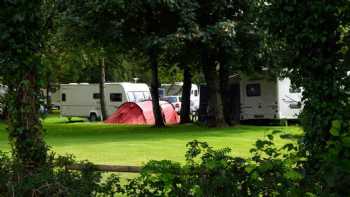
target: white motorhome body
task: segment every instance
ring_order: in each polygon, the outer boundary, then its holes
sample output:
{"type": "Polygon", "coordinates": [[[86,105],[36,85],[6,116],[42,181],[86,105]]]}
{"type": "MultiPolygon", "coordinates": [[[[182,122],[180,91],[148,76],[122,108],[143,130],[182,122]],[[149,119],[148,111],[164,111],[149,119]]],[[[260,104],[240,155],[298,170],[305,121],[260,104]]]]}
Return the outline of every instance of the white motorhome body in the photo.
{"type": "MultiPolygon", "coordinates": [[[[67,117],[87,117],[91,119],[96,118],[100,118],[101,116],[99,86],[98,84],[78,83],[73,83],[69,84],[60,84],[61,102],[61,115],[67,117]]],[[[105,83],[105,99],[107,112],[108,116],[115,112],[117,108],[121,105],[126,102],[136,102],[151,99],[149,87],[145,84],[139,83],[128,83],[124,82],[122,83],[105,83]]]]}
{"type": "Polygon", "coordinates": [[[7,86],[0,84],[0,117],[3,116],[3,106],[2,101],[3,103],[3,98],[5,95],[7,91],[7,86]]]}
{"type": "Polygon", "coordinates": [[[6,96],[5,95],[7,91],[7,86],[5,85],[0,84],[0,97],[6,96]]]}
{"type": "Polygon", "coordinates": [[[58,108],[59,110],[60,106],[60,99],[61,101],[60,96],[60,91],[58,90],[56,91],[51,93],[51,104],[53,108],[58,108]]]}
{"type": "Polygon", "coordinates": [[[241,107],[241,120],[262,119],[297,119],[303,107],[302,102],[302,88],[292,88],[291,82],[289,78],[270,80],[262,79],[264,80],[251,80],[242,78],[240,82],[240,91],[241,99],[240,97],[241,107]]]}
{"type": "MultiPolygon", "coordinates": [[[[173,84],[162,84],[161,86],[161,90],[162,88],[164,92],[163,96],[182,96],[182,90],[183,82],[176,82],[173,84]]],[[[190,96],[191,104],[191,111],[196,111],[199,109],[200,95],[198,86],[196,84],[192,84],[191,91],[191,98],[190,96]]]]}
{"type": "Polygon", "coordinates": [[[44,102],[46,106],[47,104],[47,97],[50,97],[51,101],[51,108],[54,109],[59,109],[61,100],[60,88],[59,87],[61,86],[59,86],[52,89],[48,92],[47,93],[47,89],[42,89],[42,96],[46,99],[43,99],[43,103],[44,102]]]}

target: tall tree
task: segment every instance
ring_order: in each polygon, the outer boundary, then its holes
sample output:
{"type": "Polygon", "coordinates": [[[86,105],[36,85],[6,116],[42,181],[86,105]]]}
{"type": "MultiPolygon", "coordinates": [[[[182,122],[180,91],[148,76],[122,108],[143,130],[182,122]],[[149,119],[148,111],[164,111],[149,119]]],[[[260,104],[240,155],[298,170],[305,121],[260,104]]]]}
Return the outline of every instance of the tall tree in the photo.
{"type": "Polygon", "coordinates": [[[301,86],[304,90],[303,94],[305,106],[302,115],[302,124],[305,132],[305,136],[302,144],[308,160],[307,165],[307,173],[312,174],[321,179],[322,191],[331,193],[335,196],[345,196],[346,186],[349,182],[349,174],[339,162],[349,162],[349,156],[350,150],[341,136],[345,136],[348,132],[349,108],[349,98],[348,94],[349,86],[349,65],[344,64],[344,55],[348,47],[344,39],[349,33],[350,19],[349,14],[350,2],[346,0],[330,1],[321,1],[313,0],[301,2],[280,0],[269,0],[261,3],[262,10],[261,23],[279,44],[279,49],[283,51],[283,69],[297,86],[301,86]],[[334,120],[340,121],[339,125],[335,124],[334,120]],[[332,155],[327,160],[327,155],[332,155]]]}
{"type": "Polygon", "coordinates": [[[124,38],[133,48],[139,48],[141,52],[147,56],[151,65],[152,75],[151,86],[151,90],[154,116],[156,121],[155,124],[156,127],[164,127],[164,122],[159,104],[159,96],[158,89],[160,84],[158,76],[159,57],[163,51],[161,46],[166,43],[168,36],[172,35],[177,33],[178,29],[191,20],[193,4],[188,1],[159,1],[161,0],[152,1],[148,0],[144,1],[138,1],[125,2],[125,19],[121,25],[124,38]]]}
{"type": "Polygon", "coordinates": [[[187,24],[177,33],[172,35],[168,37],[165,47],[165,53],[164,58],[168,64],[173,65],[180,69],[176,71],[179,72],[182,70],[182,79],[183,83],[182,87],[181,106],[180,114],[181,124],[185,124],[191,122],[190,111],[191,113],[191,100],[192,80],[192,76],[196,74],[194,72],[199,64],[198,50],[195,46],[195,43],[189,35],[187,34],[192,31],[188,28],[191,24],[187,24]]]}
{"type": "MultiPolygon", "coordinates": [[[[85,57],[82,63],[86,65],[87,65],[88,68],[92,68],[92,70],[96,70],[99,74],[97,80],[90,79],[92,83],[98,83],[99,85],[99,95],[101,117],[100,118],[105,121],[108,117],[106,105],[105,91],[106,71],[106,66],[105,61],[108,57],[107,53],[103,47],[99,48],[95,48],[90,46],[87,46],[90,48],[85,48],[85,49],[81,51],[85,57]]],[[[97,74],[95,72],[91,72],[92,76],[97,74]]],[[[92,121],[96,121],[94,120],[89,120],[92,121]]]]}
{"type": "Polygon", "coordinates": [[[224,113],[221,92],[219,71],[224,65],[221,59],[221,53],[224,49],[233,53],[235,49],[232,43],[236,34],[235,28],[239,19],[245,15],[248,5],[248,1],[241,1],[221,0],[219,1],[197,1],[198,7],[195,12],[196,14],[196,28],[193,27],[195,39],[197,39],[197,46],[200,48],[201,62],[203,72],[208,88],[208,105],[208,125],[211,126],[221,127],[226,125],[224,117],[224,113]]]}
{"type": "Polygon", "coordinates": [[[180,119],[180,123],[183,124],[191,122],[190,116],[191,104],[191,96],[192,82],[192,78],[190,69],[189,65],[183,65],[183,83],[181,100],[180,119]]]}
{"type": "Polygon", "coordinates": [[[318,1],[309,1],[302,4],[277,0],[275,1],[266,1],[264,16],[266,27],[276,40],[281,40],[285,43],[281,48],[284,52],[284,67],[289,70],[289,75],[294,83],[298,86],[302,86],[304,90],[303,96],[308,99],[305,102],[304,114],[307,118],[311,118],[304,124],[306,131],[306,145],[312,153],[322,152],[325,146],[327,141],[331,137],[329,130],[332,120],[345,108],[339,107],[347,103],[347,98],[341,87],[346,77],[348,68],[343,65],[343,56],[340,52],[342,47],[340,27],[345,24],[344,18],[345,14],[341,10],[348,1],[337,1],[325,3],[318,1]],[[283,16],[283,20],[278,20],[283,16]]]}
{"type": "Polygon", "coordinates": [[[9,136],[14,156],[23,165],[26,172],[29,173],[46,163],[47,153],[47,146],[43,139],[43,131],[41,123],[39,110],[40,106],[40,92],[42,76],[40,74],[44,67],[41,63],[41,54],[47,32],[50,26],[50,13],[48,14],[52,5],[50,1],[32,0],[34,1],[10,1],[4,0],[0,2],[0,61],[1,69],[4,70],[3,75],[5,82],[9,87],[8,92],[7,103],[9,115],[8,124],[9,136]]]}
{"type": "MultiPolygon", "coordinates": [[[[66,40],[84,48],[88,48],[89,51],[93,50],[94,52],[85,54],[88,55],[95,55],[91,58],[97,58],[98,60],[94,66],[98,68],[99,73],[99,79],[96,81],[99,83],[100,101],[101,117],[104,121],[107,117],[107,110],[106,108],[104,91],[106,74],[105,55],[106,55],[105,51],[109,48],[114,48],[118,49],[118,42],[111,43],[111,41],[115,41],[114,36],[114,29],[115,25],[113,25],[112,20],[120,17],[118,10],[111,10],[108,6],[117,6],[119,4],[112,1],[107,1],[104,3],[88,0],[76,2],[76,1],[66,0],[68,1],[62,1],[62,17],[64,22],[63,29],[66,39],[66,40]]],[[[110,51],[116,52],[116,50],[112,50],[110,51]]]]}
{"type": "MultiPolygon", "coordinates": [[[[269,64],[265,59],[264,50],[265,52],[264,43],[264,39],[265,34],[257,27],[257,20],[254,14],[255,6],[251,5],[242,8],[243,12],[242,16],[234,19],[234,32],[233,36],[227,35],[220,37],[221,41],[220,48],[218,51],[218,60],[220,64],[219,76],[220,80],[220,90],[222,98],[222,102],[224,107],[224,115],[226,123],[230,125],[237,123],[240,119],[240,108],[239,97],[235,102],[231,91],[235,89],[239,89],[239,76],[247,75],[248,76],[253,74],[262,72],[262,68],[269,64]]],[[[240,95],[235,95],[235,97],[240,95]]]]}
{"type": "Polygon", "coordinates": [[[99,89],[100,91],[100,100],[101,110],[102,120],[106,120],[108,116],[107,113],[106,103],[105,94],[105,87],[104,89],[106,76],[105,73],[105,59],[103,56],[101,60],[100,73],[99,89]]]}

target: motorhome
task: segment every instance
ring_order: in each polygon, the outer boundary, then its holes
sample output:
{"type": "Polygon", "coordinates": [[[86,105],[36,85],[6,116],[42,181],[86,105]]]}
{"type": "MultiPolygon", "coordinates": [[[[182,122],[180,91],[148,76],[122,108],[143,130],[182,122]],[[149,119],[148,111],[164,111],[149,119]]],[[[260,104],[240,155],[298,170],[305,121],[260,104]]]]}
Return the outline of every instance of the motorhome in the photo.
{"type": "MultiPolygon", "coordinates": [[[[181,82],[176,82],[172,84],[162,84],[160,89],[160,93],[161,97],[170,96],[182,96],[182,89],[183,83],[181,82]]],[[[200,94],[198,86],[196,84],[192,84],[191,90],[191,94],[190,98],[191,102],[190,107],[192,112],[195,111],[197,111],[199,108],[200,94]]]]}
{"type": "Polygon", "coordinates": [[[51,109],[60,109],[60,101],[61,97],[60,92],[60,84],[52,84],[52,86],[49,92],[48,93],[47,89],[42,89],[42,95],[44,99],[43,101],[46,107],[47,103],[47,98],[48,96],[51,100],[51,109]]]}
{"type": "MultiPolygon", "coordinates": [[[[101,118],[101,110],[100,101],[99,84],[79,83],[71,83],[69,84],[61,84],[60,87],[61,101],[60,106],[61,116],[68,117],[82,117],[89,118],[92,122],[101,118]]],[[[146,84],[140,83],[131,83],[123,82],[121,83],[105,83],[105,97],[106,109],[108,116],[115,112],[117,108],[121,105],[126,102],[135,102],[147,100],[151,99],[151,96],[149,88],[146,84]]]]}
{"type": "MultiPolygon", "coordinates": [[[[269,77],[261,75],[253,76],[247,76],[235,74],[235,75],[230,76],[227,86],[226,94],[224,94],[224,111],[226,118],[232,122],[236,122],[250,120],[290,120],[297,119],[303,108],[302,93],[303,89],[292,86],[291,82],[289,78],[285,78],[269,77]]],[[[208,98],[209,92],[206,84],[200,85],[201,96],[199,114],[199,120],[202,122],[206,122],[208,117],[207,111],[208,107],[208,98]]]]}
{"type": "Polygon", "coordinates": [[[50,96],[51,96],[51,105],[52,109],[60,109],[60,91],[58,90],[54,92],[52,92],[50,96]]]}
{"type": "Polygon", "coordinates": [[[241,78],[240,83],[240,102],[241,106],[240,117],[241,120],[264,119],[297,119],[302,110],[303,106],[302,99],[302,88],[297,88],[293,87],[289,78],[274,78],[273,80],[265,79],[255,79],[241,78]]]}
{"type": "Polygon", "coordinates": [[[3,117],[4,113],[3,104],[4,101],[3,100],[5,95],[7,91],[7,86],[0,84],[0,117],[3,117]]]}

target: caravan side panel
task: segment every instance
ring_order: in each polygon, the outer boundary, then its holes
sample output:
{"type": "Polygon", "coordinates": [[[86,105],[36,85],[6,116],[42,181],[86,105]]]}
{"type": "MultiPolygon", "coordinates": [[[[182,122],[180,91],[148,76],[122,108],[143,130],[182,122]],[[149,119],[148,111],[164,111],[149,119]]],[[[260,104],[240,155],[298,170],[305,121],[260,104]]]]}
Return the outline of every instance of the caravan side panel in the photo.
{"type": "MultiPolygon", "coordinates": [[[[61,97],[61,115],[69,117],[89,117],[91,113],[95,113],[100,118],[101,114],[99,90],[99,84],[62,84],[60,89],[61,97]]],[[[144,99],[146,98],[149,99],[150,95],[149,87],[145,84],[138,84],[128,83],[105,83],[105,95],[107,114],[110,115],[116,111],[119,106],[125,102],[130,101],[134,102],[133,98],[138,98],[141,94],[144,99]]]]}
{"type": "Polygon", "coordinates": [[[276,81],[260,80],[249,80],[241,79],[241,120],[262,119],[276,119],[277,117],[277,86],[276,81]]]}
{"type": "MultiPolygon", "coordinates": [[[[116,111],[119,107],[121,105],[125,102],[127,101],[127,96],[125,91],[122,85],[120,84],[113,83],[109,84],[105,84],[105,94],[107,115],[109,116],[116,111]]],[[[99,108],[99,112],[100,110],[100,100],[98,100],[99,108]]]]}
{"type": "MultiPolygon", "coordinates": [[[[60,89],[61,95],[61,115],[69,117],[89,117],[91,111],[99,112],[99,104],[98,100],[94,99],[93,96],[95,93],[99,93],[98,85],[96,84],[93,85],[89,84],[62,84],[60,89]]],[[[99,115],[99,113],[96,114],[99,115]]]]}
{"type": "Polygon", "coordinates": [[[301,111],[303,106],[301,100],[302,102],[302,89],[300,88],[292,88],[290,79],[288,78],[284,78],[286,79],[279,79],[278,82],[278,97],[279,119],[297,119],[301,111]]]}
{"type": "Polygon", "coordinates": [[[2,117],[4,112],[3,111],[3,107],[2,100],[5,95],[7,91],[7,86],[5,86],[1,84],[0,85],[0,117],[2,117]]]}

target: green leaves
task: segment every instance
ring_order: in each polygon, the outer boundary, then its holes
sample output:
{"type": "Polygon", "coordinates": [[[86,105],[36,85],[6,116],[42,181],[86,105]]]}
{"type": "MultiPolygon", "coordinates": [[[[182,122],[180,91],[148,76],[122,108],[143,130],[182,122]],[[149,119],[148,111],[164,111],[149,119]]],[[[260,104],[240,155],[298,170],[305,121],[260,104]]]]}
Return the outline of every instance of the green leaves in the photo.
{"type": "Polygon", "coordinates": [[[2,69],[0,76],[5,81],[8,88],[6,103],[9,114],[8,128],[10,141],[12,146],[13,154],[17,160],[23,163],[25,171],[29,174],[45,164],[47,155],[47,146],[43,140],[39,109],[40,107],[40,89],[42,86],[41,80],[43,68],[41,57],[45,40],[50,28],[47,23],[51,19],[48,19],[44,9],[45,6],[54,2],[48,1],[35,0],[31,1],[3,1],[0,7],[0,66],[2,69]]]}
{"type": "MultiPolygon", "coordinates": [[[[299,154],[306,155],[308,160],[305,162],[307,178],[315,188],[320,187],[320,193],[324,192],[328,195],[341,196],[348,191],[348,185],[343,177],[350,175],[341,170],[345,168],[337,162],[349,158],[349,118],[350,113],[348,91],[349,93],[348,72],[349,68],[346,64],[346,55],[349,42],[345,41],[348,33],[345,27],[349,27],[350,23],[348,11],[350,2],[345,0],[327,2],[314,0],[306,1],[302,4],[295,1],[270,0],[260,4],[260,25],[267,30],[273,47],[275,43],[280,48],[275,57],[281,62],[279,68],[285,70],[293,82],[304,89],[303,93],[305,104],[301,119],[305,134],[300,142],[302,149],[299,154]]],[[[293,173],[287,176],[293,178],[299,178],[293,173]]],[[[293,147],[286,147],[289,151],[293,147]]]]}
{"type": "Polygon", "coordinates": [[[334,120],[336,121],[332,121],[332,125],[330,131],[330,132],[332,135],[337,137],[340,136],[341,126],[341,122],[338,120],[334,120]]]}
{"type": "Polygon", "coordinates": [[[292,169],[288,169],[284,174],[285,177],[290,180],[293,181],[297,182],[302,180],[304,177],[298,172],[292,169]]]}
{"type": "Polygon", "coordinates": [[[345,147],[350,148],[350,136],[345,136],[347,137],[342,137],[342,142],[345,147]]]}

